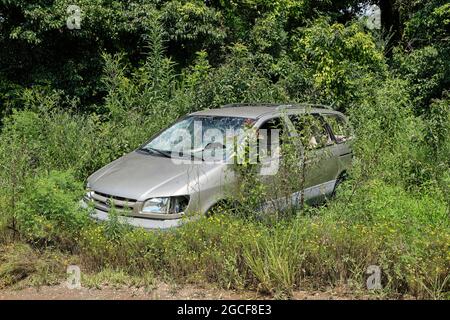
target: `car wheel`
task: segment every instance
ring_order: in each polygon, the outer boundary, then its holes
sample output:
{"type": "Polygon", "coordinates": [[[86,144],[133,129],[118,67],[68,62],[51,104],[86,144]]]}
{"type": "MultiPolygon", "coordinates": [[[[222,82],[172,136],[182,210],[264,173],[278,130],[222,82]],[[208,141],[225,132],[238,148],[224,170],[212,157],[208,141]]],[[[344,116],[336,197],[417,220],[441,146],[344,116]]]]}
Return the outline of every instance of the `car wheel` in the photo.
{"type": "Polygon", "coordinates": [[[232,213],[235,208],[235,206],[233,206],[231,202],[227,201],[220,201],[214,205],[207,211],[206,216],[209,217],[214,215],[223,213],[225,212],[232,213]]]}
{"type": "Polygon", "coordinates": [[[338,178],[336,181],[335,185],[330,198],[333,199],[335,199],[339,194],[340,187],[344,181],[345,181],[347,176],[346,175],[345,173],[342,173],[338,178]]]}

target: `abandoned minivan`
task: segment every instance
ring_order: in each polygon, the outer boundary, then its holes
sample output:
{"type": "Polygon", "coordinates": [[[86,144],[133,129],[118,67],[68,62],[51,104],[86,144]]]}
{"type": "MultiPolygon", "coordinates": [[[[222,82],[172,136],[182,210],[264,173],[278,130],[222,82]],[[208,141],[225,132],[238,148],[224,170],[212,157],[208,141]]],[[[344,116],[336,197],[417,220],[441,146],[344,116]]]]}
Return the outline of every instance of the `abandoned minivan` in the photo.
{"type": "Polygon", "coordinates": [[[351,166],[352,158],[351,142],[353,134],[346,117],[341,113],[324,106],[307,104],[292,105],[270,104],[232,104],[216,109],[205,110],[189,114],[159,133],[132,152],[112,162],[94,173],[88,178],[87,192],[82,202],[85,207],[90,208],[92,217],[101,221],[108,220],[110,213],[114,211],[124,223],[147,229],[165,229],[179,226],[192,218],[207,214],[223,201],[229,198],[229,193],[236,181],[231,164],[235,163],[237,150],[248,140],[247,131],[256,132],[256,161],[261,163],[261,175],[276,175],[279,161],[283,156],[280,147],[283,140],[280,136],[285,134],[292,135],[304,134],[307,142],[297,147],[310,154],[314,161],[308,160],[312,164],[305,167],[304,182],[301,192],[304,201],[318,201],[332,195],[351,166]],[[304,128],[307,121],[311,122],[306,133],[304,128]]]}

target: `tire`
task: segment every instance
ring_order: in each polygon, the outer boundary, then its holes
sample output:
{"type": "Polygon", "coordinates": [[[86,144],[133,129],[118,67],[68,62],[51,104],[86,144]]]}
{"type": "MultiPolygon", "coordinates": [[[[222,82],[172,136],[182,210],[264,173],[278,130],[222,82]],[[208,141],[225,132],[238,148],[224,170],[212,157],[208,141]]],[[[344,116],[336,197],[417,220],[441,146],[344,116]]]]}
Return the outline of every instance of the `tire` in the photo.
{"type": "Polygon", "coordinates": [[[346,180],[347,176],[345,172],[343,174],[342,172],[336,181],[335,185],[331,194],[330,199],[335,199],[337,197],[339,190],[340,185],[346,180]]]}
{"type": "Polygon", "coordinates": [[[232,210],[231,203],[230,205],[229,201],[223,200],[215,204],[206,212],[206,216],[208,217],[213,216],[213,215],[222,213],[225,211],[227,211],[232,210]]]}
{"type": "Polygon", "coordinates": [[[219,207],[216,203],[216,205],[214,205],[209,209],[208,210],[206,213],[206,217],[210,217],[215,215],[220,212],[220,205],[219,207]]]}

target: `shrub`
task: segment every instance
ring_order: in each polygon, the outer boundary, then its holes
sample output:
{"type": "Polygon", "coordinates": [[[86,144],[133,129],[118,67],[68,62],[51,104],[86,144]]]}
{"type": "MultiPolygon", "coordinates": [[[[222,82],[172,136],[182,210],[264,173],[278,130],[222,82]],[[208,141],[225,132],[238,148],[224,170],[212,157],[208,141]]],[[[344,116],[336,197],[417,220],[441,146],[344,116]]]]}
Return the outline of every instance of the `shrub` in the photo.
{"type": "Polygon", "coordinates": [[[216,216],[208,218],[202,218],[197,222],[186,225],[176,230],[149,233],[139,229],[124,231],[119,241],[115,242],[108,239],[105,224],[83,229],[81,258],[85,266],[92,270],[100,270],[105,267],[119,268],[132,273],[139,273],[151,270],[158,276],[183,281],[204,281],[213,282],[225,287],[244,287],[245,270],[240,269],[240,253],[242,249],[241,243],[254,236],[254,229],[246,224],[241,220],[223,216],[216,216]]]}
{"type": "MultiPolygon", "coordinates": [[[[4,158],[2,162],[4,166],[22,168],[22,175],[32,174],[36,169],[50,170],[54,169],[65,170],[71,169],[80,177],[92,170],[101,158],[94,159],[90,158],[95,152],[96,139],[100,138],[97,132],[98,128],[95,118],[71,114],[55,107],[40,106],[36,110],[32,104],[26,110],[16,111],[9,117],[5,119],[1,137],[0,146],[3,150],[2,154],[4,158]],[[21,167],[17,167],[20,163],[24,163],[21,167]]],[[[0,175],[7,176],[12,171],[2,171],[0,175]]],[[[59,100],[54,97],[46,97],[55,103],[59,100]]]]}
{"type": "Polygon", "coordinates": [[[450,64],[447,57],[449,55],[450,49],[441,48],[436,46],[427,46],[414,51],[408,54],[397,52],[394,59],[396,70],[409,84],[409,89],[413,98],[414,105],[414,110],[417,115],[427,114],[432,100],[441,97],[444,89],[445,90],[449,87],[450,71],[450,64]]]}
{"type": "Polygon", "coordinates": [[[326,19],[322,18],[306,28],[298,29],[297,34],[293,36],[293,57],[296,62],[307,69],[308,78],[313,79],[313,84],[317,91],[321,91],[321,96],[324,102],[335,105],[336,109],[346,110],[348,104],[352,102],[356,97],[361,79],[371,76],[383,78],[387,70],[382,50],[377,48],[373,38],[364,31],[361,25],[354,23],[348,26],[336,23],[331,25],[326,19]]]}
{"type": "Polygon", "coordinates": [[[355,156],[355,164],[352,174],[356,177],[356,182],[360,183],[372,177],[385,179],[395,184],[404,182],[410,171],[411,159],[414,159],[416,153],[414,140],[420,140],[423,134],[423,123],[413,115],[407,88],[407,82],[395,78],[386,80],[382,85],[375,88],[369,86],[361,90],[363,98],[361,103],[353,105],[349,109],[348,114],[355,129],[356,140],[353,144],[355,156]]]}
{"type": "Polygon", "coordinates": [[[80,208],[79,202],[84,193],[84,189],[81,183],[75,180],[72,175],[66,172],[61,172],[53,171],[47,174],[42,174],[28,181],[19,201],[16,214],[19,230],[24,237],[33,241],[39,241],[41,240],[53,242],[58,241],[63,248],[66,242],[71,245],[76,238],[81,229],[88,223],[88,217],[86,212],[80,208]]]}
{"type": "Polygon", "coordinates": [[[192,101],[193,105],[198,109],[217,107],[230,103],[249,102],[272,102],[287,101],[288,99],[283,89],[279,86],[272,84],[270,80],[265,77],[263,71],[255,66],[255,57],[251,54],[246,46],[241,44],[236,44],[229,49],[231,51],[226,62],[221,66],[215,69],[212,69],[203,82],[198,86],[192,101]]]}

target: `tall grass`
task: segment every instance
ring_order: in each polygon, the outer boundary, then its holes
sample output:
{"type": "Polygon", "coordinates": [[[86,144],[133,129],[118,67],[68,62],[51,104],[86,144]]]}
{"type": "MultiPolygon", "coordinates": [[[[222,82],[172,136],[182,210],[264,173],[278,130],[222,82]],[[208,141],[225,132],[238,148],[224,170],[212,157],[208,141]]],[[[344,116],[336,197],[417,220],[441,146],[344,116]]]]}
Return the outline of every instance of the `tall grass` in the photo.
{"type": "Polygon", "coordinates": [[[237,219],[225,214],[203,219],[170,232],[150,234],[136,230],[125,232],[118,242],[112,242],[106,237],[102,226],[95,226],[84,235],[80,251],[85,267],[100,270],[105,267],[115,266],[131,272],[151,270],[158,276],[172,278],[182,282],[212,282],[227,288],[248,288],[271,294],[290,294],[291,290],[346,285],[355,290],[365,290],[366,269],[371,265],[378,265],[382,271],[384,292],[388,294],[410,294],[420,297],[442,296],[449,290],[448,275],[450,235],[445,202],[441,201],[430,203],[428,196],[416,197],[386,184],[379,184],[358,192],[353,203],[361,204],[356,218],[354,208],[344,201],[339,201],[328,208],[310,209],[311,216],[300,216],[289,221],[282,221],[269,228],[263,224],[249,220],[237,219]],[[432,224],[423,224],[423,213],[432,210],[436,218],[432,224]],[[406,214],[393,216],[385,213],[387,200],[393,214],[397,209],[406,214]]]}

